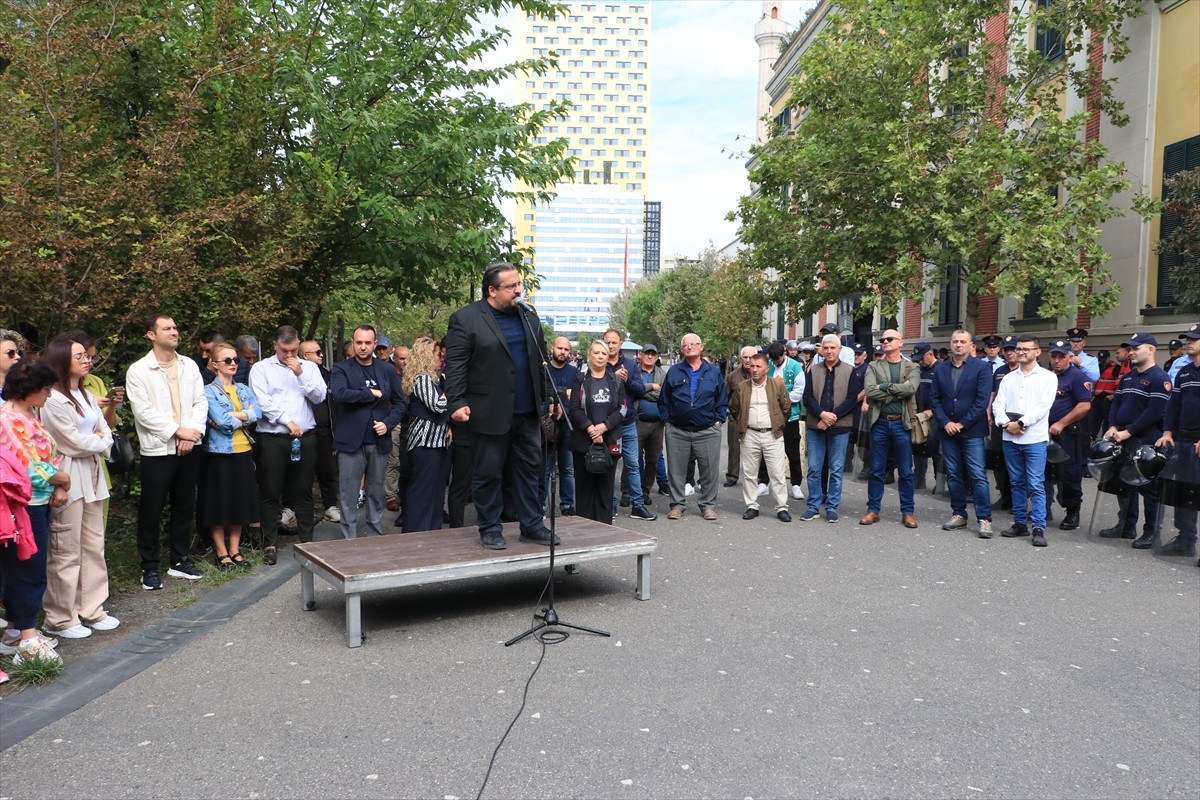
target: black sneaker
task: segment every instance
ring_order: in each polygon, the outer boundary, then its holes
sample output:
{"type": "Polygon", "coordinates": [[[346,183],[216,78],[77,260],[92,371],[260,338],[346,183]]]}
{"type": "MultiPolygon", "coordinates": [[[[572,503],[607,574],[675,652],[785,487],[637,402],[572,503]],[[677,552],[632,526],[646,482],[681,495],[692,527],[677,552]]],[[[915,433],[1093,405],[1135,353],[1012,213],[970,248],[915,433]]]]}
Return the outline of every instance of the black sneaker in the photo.
{"type": "Polygon", "coordinates": [[[573,505],[562,508],[560,514],[565,517],[572,516],[576,516],[576,507],[573,505]]]}
{"type": "Polygon", "coordinates": [[[192,560],[189,558],[178,563],[169,569],[167,574],[172,577],[190,580],[200,580],[203,576],[192,560]]]}
{"type": "Polygon", "coordinates": [[[653,520],[657,519],[657,515],[644,506],[633,506],[630,514],[631,518],[647,520],[653,520]]]}
{"type": "Polygon", "coordinates": [[[154,591],[163,589],[162,582],[158,570],[148,569],[142,571],[142,588],[147,591],[154,591]]]}
{"type": "Polygon", "coordinates": [[[1047,541],[1045,537],[1044,529],[1035,527],[1032,532],[1032,545],[1036,547],[1047,547],[1047,541]]]}
{"type": "Polygon", "coordinates": [[[1025,523],[1014,522],[1010,527],[1002,531],[1001,532],[1001,536],[1007,538],[1022,537],[1030,535],[1025,523]]]}
{"type": "Polygon", "coordinates": [[[490,532],[486,533],[481,533],[481,544],[486,548],[492,550],[502,550],[506,549],[507,545],[503,535],[499,532],[490,532]]]}
{"type": "Polygon", "coordinates": [[[519,537],[520,541],[524,542],[550,546],[552,542],[556,545],[560,544],[560,539],[547,528],[543,527],[538,530],[529,532],[522,532],[519,537]]]}
{"type": "Polygon", "coordinates": [[[631,497],[628,493],[624,493],[620,496],[619,503],[619,507],[630,507],[631,503],[631,497]]]}

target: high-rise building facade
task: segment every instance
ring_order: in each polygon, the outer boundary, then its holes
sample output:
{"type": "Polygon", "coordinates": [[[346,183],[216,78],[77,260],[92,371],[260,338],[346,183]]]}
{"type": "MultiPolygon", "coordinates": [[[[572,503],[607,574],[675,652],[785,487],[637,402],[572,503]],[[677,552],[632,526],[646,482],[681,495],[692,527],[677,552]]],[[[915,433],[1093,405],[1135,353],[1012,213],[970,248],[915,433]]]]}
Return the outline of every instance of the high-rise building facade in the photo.
{"type": "Polygon", "coordinates": [[[568,2],[566,15],[551,19],[530,15],[518,20],[516,34],[519,58],[558,54],[558,69],[542,75],[526,75],[518,80],[517,101],[541,106],[557,99],[571,102],[569,113],[544,128],[546,140],[565,139],[576,162],[574,181],[557,185],[553,202],[533,206],[518,201],[514,214],[514,235],[518,243],[534,252],[527,260],[540,282],[533,299],[543,319],[560,332],[598,334],[607,327],[610,299],[644,274],[646,252],[658,253],[658,225],[654,224],[651,239],[647,239],[647,221],[659,217],[646,208],[650,174],[650,2],[568,2]]]}

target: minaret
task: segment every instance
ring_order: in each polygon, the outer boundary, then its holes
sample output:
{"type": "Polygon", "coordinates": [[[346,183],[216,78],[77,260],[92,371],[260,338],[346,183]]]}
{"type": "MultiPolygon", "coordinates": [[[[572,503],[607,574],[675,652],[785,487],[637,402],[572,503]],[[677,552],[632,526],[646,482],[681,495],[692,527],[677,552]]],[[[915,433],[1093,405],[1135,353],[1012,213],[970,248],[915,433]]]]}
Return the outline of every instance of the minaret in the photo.
{"type": "Polygon", "coordinates": [[[773,65],[780,54],[780,45],[789,29],[782,17],[783,0],[762,0],[762,14],[755,26],[755,40],[759,48],[758,90],[756,138],[757,143],[765,143],[768,137],[768,124],[762,119],[771,113],[770,98],[766,90],[767,84],[773,75],[773,65]]]}

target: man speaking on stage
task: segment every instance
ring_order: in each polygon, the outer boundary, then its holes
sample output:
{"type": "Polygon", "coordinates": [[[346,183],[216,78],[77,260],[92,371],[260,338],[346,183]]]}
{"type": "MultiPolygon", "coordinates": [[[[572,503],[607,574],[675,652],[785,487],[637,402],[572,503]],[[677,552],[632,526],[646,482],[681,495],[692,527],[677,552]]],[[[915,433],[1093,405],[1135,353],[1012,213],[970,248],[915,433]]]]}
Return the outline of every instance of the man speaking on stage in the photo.
{"type": "Polygon", "coordinates": [[[547,395],[542,359],[545,346],[538,314],[521,300],[521,279],[517,270],[509,263],[493,263],[486,268],[482,281],[483,299],[457,310],[450,318],[446,340],[445,389],[452,421],[466,425],[472,436],[474,469],[472,491],[482,546],[495,550],[506,549],[501,518],[503,507],[502,485],[505,474],[511,475],[521,541],[550,546],[553,534],[545,527],[539,501],[538,484],[542,474],[542,455],[539,413],[547,395]]]}

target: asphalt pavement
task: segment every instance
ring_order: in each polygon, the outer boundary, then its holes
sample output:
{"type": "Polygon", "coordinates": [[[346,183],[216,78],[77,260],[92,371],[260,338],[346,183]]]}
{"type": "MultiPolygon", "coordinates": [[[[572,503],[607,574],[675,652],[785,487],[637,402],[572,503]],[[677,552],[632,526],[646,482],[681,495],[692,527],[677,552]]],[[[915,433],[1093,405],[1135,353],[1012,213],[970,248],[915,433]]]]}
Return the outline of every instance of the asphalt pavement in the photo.
{"type": "MultiPolygon", "coordinates": [[[[547,575],[527,573],[376,593],[363,599],[364,646],[345,647],[341,598],[318,579],[316,611],[301,611],[295,567],[286,556],[145,631],[146,642],[120,642],[101,654],[71,662],[58,684],[4,699],[0,712],[0,796],[15,798],[469,798],[479,794],[494,750],[515,718],[488,778],[483,797],[616,798],[916,797],[1193,798],[1200,796],[1200,573],[1192,560],[1157,558],[1116,541],[1050,528],[1048,548],[1033,548],[1028,538],[980,540],[971,531],[941,532],[949,507],[944,499],[918,495],[918,530],[902,528],[894,485],[886,488],[882,523],[861,528],[867,486],[848,480],[839,523],[799,522],[803,501],[790,502],[795,522],[781,523],[769,511],[743,522],[740,487],[720,489],[718,522],[704,522],[691,501],[684,520],[666,520],[666,497],[655,496],[656,522],[632,520],[624,508],[617,524],[659,536],[648,602],[634,599],[634,560],[586,564],[578,576],[556,571],[557,612],[564,621],[610,630],[610,639],[577,632],[559,644],[501,644],[528,626],[547,575]]],[[[1115,513],[1114,499],[1104,497],[1100,517],[1115,513]]],[[[1000,511],[997,530],[1012,519],[1000,511]]]]}

